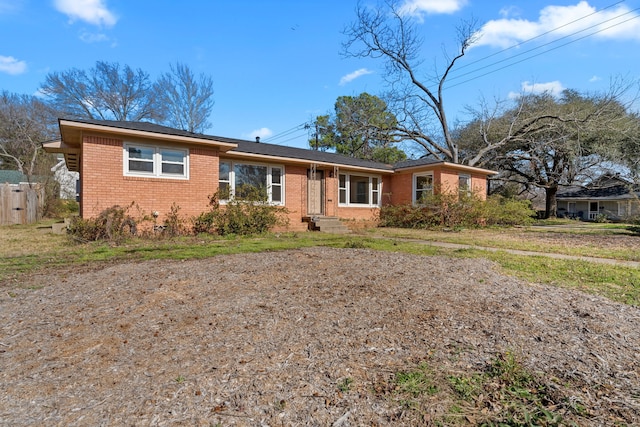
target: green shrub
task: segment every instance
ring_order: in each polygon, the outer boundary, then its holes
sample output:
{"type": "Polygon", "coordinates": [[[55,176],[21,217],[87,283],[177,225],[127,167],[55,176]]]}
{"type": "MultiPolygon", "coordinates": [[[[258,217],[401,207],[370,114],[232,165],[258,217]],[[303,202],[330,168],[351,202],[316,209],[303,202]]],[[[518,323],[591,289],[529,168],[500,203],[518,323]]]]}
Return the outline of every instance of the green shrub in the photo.
{"type": "Polygon", "coordinates": [[[221,197],[228,197],[218,192],[209,197],[210,210],[193,219],[193,228],[196,233],[215,233],[221,235],[251,235],[264,233],[276,226],[283,226],[288,223],[287,212],[286,208],[270,205],[267,199],[266,192],[251,186],[245,186],[239,194],[242,194],[242,199],[229,197],[223,206],[220,202],[221,197]]]}
{"type": "Polygon", "coordinates": [[[128,236],[135,235],[137,231],[136,221],[128,214],[128,210],[134,205],[132,204],[125,208],[116,205],[106,209],[100,213],[98,217],[94,218],[85,219],[78,217],[73,217],[67,231],[69,235],[79,240],[86,241],[107,240],[117,242],[124,240],[128,236]]]}
{"type": "Polygon", "coordinates": [[[446,227],[450,228],[465,227],[477,227],[487,225],[527,225],[532,223],[534,212],[529,201],[506,198],[499,196],[491,196],[486,200],[482,200],[475,195],[435,194],[424,198],[419,205],[406,204],[395,206],[382,206],[380,213],[380,226],[408,228],[425,228],[446,227]]]}
{"type": "Polygon", "coordinates": [[[187,229],[184,220],[180,217],[179,213],[180,207],[174,202],[171,207],[170,211],[167,215],[165,220],[163,234],[166,236],[173,237],[185,234],[187,234],[187,229]]]}

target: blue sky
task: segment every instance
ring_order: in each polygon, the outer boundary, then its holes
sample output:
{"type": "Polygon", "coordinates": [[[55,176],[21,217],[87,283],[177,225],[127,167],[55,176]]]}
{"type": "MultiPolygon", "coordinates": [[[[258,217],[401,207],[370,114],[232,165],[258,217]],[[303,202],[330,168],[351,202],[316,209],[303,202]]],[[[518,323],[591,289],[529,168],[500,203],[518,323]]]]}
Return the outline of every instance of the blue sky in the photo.
{"type": "MultiPolygon", "coordinates": [[[[0,90],[35,95],[48,72],[90,68],[98,61],[116,62],[145,70],[154,79],[176,61],[187,65],[195,72],[213,77],[215,104],[208,133],[227,137],[253,139],[258,134],[266,141],[307,148],[307,132],[299,126],[331,111],[339,95],[380,94],[384,89],[384,64],[382,60],[345,58],[340,54],[344,27],[355,19],[356,0],[247,0],[241,1],[199,0],[0,0],[0,90]]],[[[456,54],[456,27],[464,20],[477,19],[482,36],[460,63],[444,93],[446,109],[450,119],[465,120],[465,106],[476,106],[481,97],[506,99],[524,91],[575,89],[586,93],[606,90],[612,77],[640,78],[640,0],[535,1],[439,0],[400,0],[405,13],[415,18],[424,41],[422,52],[424,73],[445,62],[443,51],[456,54]],[[536,37],[519,47],[503,50],[536,37]]]]}

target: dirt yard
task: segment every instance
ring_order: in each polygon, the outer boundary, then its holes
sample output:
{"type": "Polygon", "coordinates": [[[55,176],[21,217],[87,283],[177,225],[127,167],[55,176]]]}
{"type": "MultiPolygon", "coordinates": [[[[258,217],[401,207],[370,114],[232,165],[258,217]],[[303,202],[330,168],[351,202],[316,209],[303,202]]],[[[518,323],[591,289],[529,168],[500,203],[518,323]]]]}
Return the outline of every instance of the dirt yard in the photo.
{"type": "MultiPolygon", "coordinates": [[[[452,404],[442,392],[429,397],[423,414],[407,409],[388,386],[398,371],[426,362],[437,376],[483,371],[491,360],[506,352],[516,354],[526,368],[543,376],[563,401],[577,403],[587,408],[583,414],[566,415],[581,426],[640,425],[640,309],[574,291],[525,283],[498,273],[490,261],[428,257],[353,249],[312,248],[283,252],[221,256],[205,260],[177,262],[158,261],[113,265],[91,271],[58,271],[27,277],[19,286],[3,284],[0,291],[0,425],[95,426],[101,425],[168,426],[297,426],[432,425],[452,404]],[[340,387],[348,377],[350,387],[340,387]]],[[[474,424],[475,420],[463,417],[459,424],[474,424]]],[[[496,409],[486,402],[486,413],[496,409]]]]}

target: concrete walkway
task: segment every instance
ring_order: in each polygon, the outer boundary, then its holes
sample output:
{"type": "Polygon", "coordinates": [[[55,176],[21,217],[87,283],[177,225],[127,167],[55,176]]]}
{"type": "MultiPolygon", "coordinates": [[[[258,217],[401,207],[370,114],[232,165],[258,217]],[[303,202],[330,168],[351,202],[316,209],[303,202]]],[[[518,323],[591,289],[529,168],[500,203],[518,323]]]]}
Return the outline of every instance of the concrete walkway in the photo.
{"type": "Polygon", "coordinates": [[[617,265],[635,268],[640,268],[640,262],[584,256],[578,256],[561,254],[509,249],[478,246],[474,245],[460,244],[412,239],[401,238],[397,240],[419,243],[426,245],[451,249],[473,249],[494,252],[504,252],[517,255],[530,256],[542,256],[556,259],[575,260],[612,265],[617,265]]]}

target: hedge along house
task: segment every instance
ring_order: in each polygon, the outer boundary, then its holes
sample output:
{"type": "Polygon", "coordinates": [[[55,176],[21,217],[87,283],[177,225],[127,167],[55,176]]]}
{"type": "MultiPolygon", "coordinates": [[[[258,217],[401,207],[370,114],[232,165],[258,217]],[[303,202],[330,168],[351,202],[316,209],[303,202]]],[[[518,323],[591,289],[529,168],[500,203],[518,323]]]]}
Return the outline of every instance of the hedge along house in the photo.
{"type": "Polygon", "coordinates": [[[487,178],[496,173],[489,170],[424,159],[407,161],[392,165],[349,157],[333,153],[192,133],[145,122],[130,122],[59,119],[61,140],[43,144],[44,151],[64,154],[68,169],[80,173],[80,215],[85,218],[94,217],[105,209],[115,205],[126,206],[135,202],[144,213],[158,212],[161,221],[174,203],[180,207],[180,216],[196,216],[209,209],[209,197],[219,190],[239,198],[245,185],[266,188],[269,203],[287,207],[291,230],[307,230],[306,221],[326,217],[354,220],[373,220],[382,205],[414,203],[422,196],[437,191],[473,191],[484,199],[487,189],[487,178]]]}

